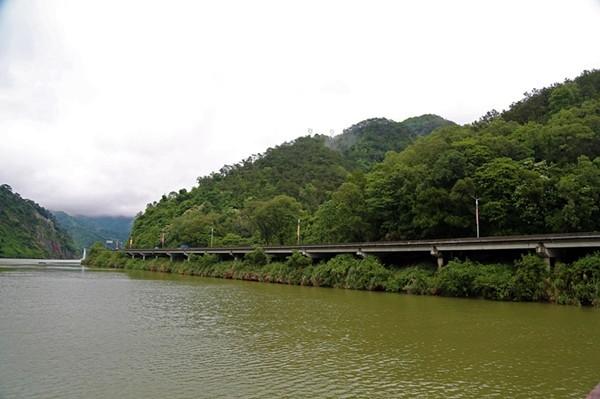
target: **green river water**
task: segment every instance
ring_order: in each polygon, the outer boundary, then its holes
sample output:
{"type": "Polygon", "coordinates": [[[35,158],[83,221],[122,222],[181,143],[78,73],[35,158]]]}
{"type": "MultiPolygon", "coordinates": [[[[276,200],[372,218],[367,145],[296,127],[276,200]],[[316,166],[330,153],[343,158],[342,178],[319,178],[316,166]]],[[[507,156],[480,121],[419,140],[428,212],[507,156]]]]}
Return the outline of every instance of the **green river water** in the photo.
{"type": "Polygon", "coordinates": [[[0,268],[0,398],[187,398],[358,397],[479,398],[584,397],[600,380],[600,310],[542,304],[494,302],[303,287],[165,275],[156,273],[99,271],[53,268],[0,268]]]}

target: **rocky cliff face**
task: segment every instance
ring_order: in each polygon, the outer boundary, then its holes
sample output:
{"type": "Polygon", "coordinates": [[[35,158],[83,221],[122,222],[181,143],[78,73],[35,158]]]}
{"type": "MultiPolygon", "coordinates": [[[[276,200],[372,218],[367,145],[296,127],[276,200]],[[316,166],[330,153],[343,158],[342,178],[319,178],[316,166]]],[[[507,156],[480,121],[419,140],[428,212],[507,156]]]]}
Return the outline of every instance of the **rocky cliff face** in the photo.
{"type": "Polygon", "coordinates": [[[9,185],[3,184],[0,188],[0,258],[76,258],[76,253],[72,238],[58,226],[54,217],[50,212],[31,200],[22,198],[18,193],[14,193],[9,185]]]}

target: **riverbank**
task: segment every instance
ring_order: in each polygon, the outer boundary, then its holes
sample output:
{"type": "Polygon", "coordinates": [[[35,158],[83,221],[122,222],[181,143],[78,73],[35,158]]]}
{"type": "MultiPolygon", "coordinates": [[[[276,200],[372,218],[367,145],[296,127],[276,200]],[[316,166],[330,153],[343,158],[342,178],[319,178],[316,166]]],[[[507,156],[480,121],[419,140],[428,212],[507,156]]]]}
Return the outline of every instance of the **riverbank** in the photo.
{"type": "Polygon", "coordinates": [[[189,261],[172,261],[162,258],[148,260],[132,259],[121,253],[94,247],[83,264],[92,267],[151,271],[209,277],[297,285],[394,292],[421,295],[434,295],[454,297],[466,297],[505,301],[533,301],[585,306],[600,306],[600,253],[589,255],[569,264],[558,263],[549,271],[543,260],[534,255],[527,255],[511,264],[483,264],[467,260],[453,260],[440,270],[428,265],[419,265],[401,268],[385,266],[375,257],[368,256],[361,260],[348,255],[341,255],[314,265],[311,259],[295,252],[283,262],[274,262],[259,248],[245,256],[243,260],[222,261],[214,255],[192,256],[189,261]]]}

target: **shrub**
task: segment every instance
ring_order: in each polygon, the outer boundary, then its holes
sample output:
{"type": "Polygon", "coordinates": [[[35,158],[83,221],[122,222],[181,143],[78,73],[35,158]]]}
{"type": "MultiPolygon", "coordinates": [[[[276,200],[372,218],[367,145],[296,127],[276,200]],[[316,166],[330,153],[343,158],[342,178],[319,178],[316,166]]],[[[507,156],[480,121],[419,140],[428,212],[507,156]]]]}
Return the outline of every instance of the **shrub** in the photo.
{"type": "Polygon", "coordinates": [[[263,266],[260,274],[261,278],[261,281],[277,283],[288,283],[288,273],[289,269],[286,263],[273,262],[267,265],[263,266]]]}
{"type": "Polygon", "coordinates": [[[511,266],[507,265],[479,265],[475,279],[473,282],[473,288],[476,295],[487,299],[498,300],[510,300],[512,297],[512,292],[513,272],[511,266]]]}
{"type": "Polygon", "coordinates": [[[312,264],[312,260],[310,257],[303,255],[298,251],[294,250],[292,254],[288,257],[286,262],[289,267],[294,268],[304,268],[311,265],[312,264]]]}
{"type": "Polygon", "coordinates": [[[585,306],[594,305],[600,305],[600,253],[595,253],[581,258],[569,266],[561,265],[554,270],[557,276],[556,285],[560,293],[559,302],[577,304],[585,306]]]}
{"type": "Polygon", "coordinates": [[[310,286],[314,285],[313,282],[313,276],[315,272],[316,267],[312,265],[311,265],[303,269],[301,276],[300,284],[304,286],[310,286]]]}
{"type": "Polygon", "coordinates": [[[539,257],[535,255],[524,255],[520,260],[515,263],[516,269],[512,280],[513,290],[513,298],[520,301],[534,301],[547,300],[549,297],[547,287],[549,274],[545,262],[539,257]]]}
{"type": "Polygon", "coordinates": [[[270,259],[268,255],[264,251],[261,247],[255,247],[254,250],[244,255],[244,261],[252,265],[259,266],[263,266],[269,263],[270,259]]]}
{"type": "Polygon", "coordinates": [[[334,287],[344,287],[346,282],[346,276],[349,269],[359,261],[352,256],[353,255],[339,255],[327,261],[316,266],[312,274],[311,282],[313,286],[334,287]]]}
{"type": "Polygon", "coordinates": [[[434,289],[435,293],[445,296],[464,297],[477,296],[475,289],[475,280],[478,274],[477,269],[479,265],[468,260],[463,262],[457,260],[449,261],[447,266],[438,271],[434,280],[434,289]]]}
{"type": "Polygon", "coordinates": [[[97,243],[91,247],[87,257],[82,263],[83,265],[92,267],[105,268],[123,268],[129,258],[120,252],[105,249],[101,244],[97,243]]]}
{"type": "Polygon", "coordinates": [[[206,254],[201,256],[200,256],[195,260],[195,264],[202,266],[210,266],[216,264],[220,262],[220,260],[218,256],[213,254],[206,254]]]}
{"type": "Polygon", "coordinates": [[[86,265],[90,264],[96,261],[97,258],[107,252],[106,248],[101,244],[99,243],[94,243],[90,248],[87,254],[86,258],[82,263],[86,265]]]}
{"type": "Polygon", "coordinates": [[[430,294],[433,283],[433,273],[429,270],[418,266],[414,266],[399,270],[390,275],[386,284],[386,291],[393,292],[404,292],[410,294],[425,295],[430,294]]]}
{"type": "Polygon", "coordinates": [[[367,256],[366,258],[351,263],[351,265],[348,269],[346,277],[345,287],[348,288],[364,290],[384,290],[386,283],[390,276],[390,271],[383,266],[375,256],[367,256]]]}

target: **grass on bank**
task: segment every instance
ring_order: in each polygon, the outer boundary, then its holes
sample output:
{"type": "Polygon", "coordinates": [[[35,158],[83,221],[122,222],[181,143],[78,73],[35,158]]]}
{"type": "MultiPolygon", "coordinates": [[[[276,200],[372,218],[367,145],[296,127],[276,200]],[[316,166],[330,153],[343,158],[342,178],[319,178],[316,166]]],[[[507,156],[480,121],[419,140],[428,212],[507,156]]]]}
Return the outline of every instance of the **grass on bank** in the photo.
{"type": "Polygon", "coordinates": [[[275,262],[259,248],[246,255],[243,260],[222,261],[216,255],[192,256],[189,261],[170,261],[165,258],[143,260],[131,258],[121,253],[107,250],[94,245],[84,263],[88,266],[102,268],[119,268],[133,270],[142,270],[210,277],[309,286],[395,292],[422,295],[436,295],[454,297],[470,297],[506,301],[535,301],[587,306],[600,306],[600,252],[588,255],[570,264],[558,263],[552,270],[548,270],[543,260],[534,255],[526,255],[512,264],[483,264],[467,260],[453,260],[439,271],[426,266],[416,266],[397,268],[384,266],[376,257],[370,256],[360,259],[347,255],[339,255],[327,261],[313,264],[310,258],[296,252],[282,262],[275,262]]]}

